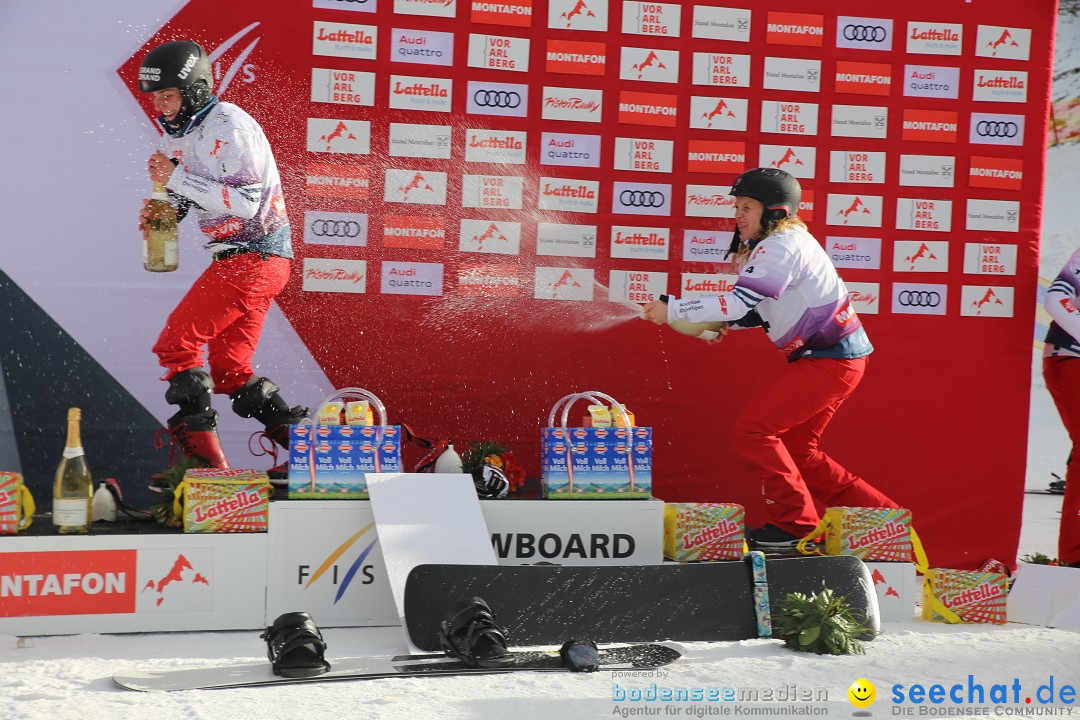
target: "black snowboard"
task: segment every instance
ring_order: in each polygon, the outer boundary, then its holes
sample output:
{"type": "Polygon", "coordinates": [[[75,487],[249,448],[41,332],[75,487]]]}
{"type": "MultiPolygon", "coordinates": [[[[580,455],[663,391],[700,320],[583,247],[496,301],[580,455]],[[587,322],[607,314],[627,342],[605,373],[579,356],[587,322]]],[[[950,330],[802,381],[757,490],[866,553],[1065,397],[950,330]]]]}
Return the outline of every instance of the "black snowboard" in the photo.
{"type": "MultiPolygon", "coordinates": [[[[331,659],[332,667],[327,673],[307,678],[284,678],[273,674],[269,661],[229,666],[205,667],[155,672],[120,672],[113,676],[114,682],[122,688],[140,691],[165,691],[207,689],[406,677],[488,674],[522,671],[553,672],[567,672],[557,651],[514,651],[515,664],[502,668],[472,668],[443,654],[382,657],[331,659]]],[[[599,648],[600,671],[656,668],[673,662],[682,656],[681,650],[667,645],[638,644],[599,648]]]]}
{"type": "MultiPolygon", "coordinates": [[[[410,639],[420,650],[439,650],[438,628],[448,608],[457,601],[477,595],[489,603],[497,622],[507,630],[511,645],[552,645],[573,637],[589,638],[596,642],[731,641],[758,637],[750,564],[746,559],[712,563],[627,566],[507,566],[419,565],[407,577],[404,602],[405,619],[410,639]]],[[[844,596],[855,614],[866,618],[870,638],[881,628],[872,577],[862,561],[852,556],[786,558],[766,561],[769,596],[774,607],[790,592],[816,593],[824,584],[837,595],[844,596]]]]}

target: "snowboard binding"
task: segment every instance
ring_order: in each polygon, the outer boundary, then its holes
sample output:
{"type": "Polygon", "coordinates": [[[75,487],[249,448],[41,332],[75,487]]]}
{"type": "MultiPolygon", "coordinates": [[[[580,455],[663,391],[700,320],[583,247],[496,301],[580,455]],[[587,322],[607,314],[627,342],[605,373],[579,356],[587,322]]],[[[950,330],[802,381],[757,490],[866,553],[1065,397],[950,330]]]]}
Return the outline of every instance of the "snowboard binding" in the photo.
{"type": "Polygon", "coordinates": [[[507,648],[506,631],[495,622],[491,609],[485,601],[477,596],[455,603],[448,611],[440,626],[439,641],[444,652],[460,660],[470,667],[495,668],[508,666],[513,663],[513,655],[507,648]]]}
{"type": "Polygon", "coordinates": [[[309,614],[305,612],[290,612],[279,616],[260,636],[268,644],[268,657],[272,664],[274,674],[287,678],[311,677],[327,672],[331,666],[324,658],[326,644],[320,631],[309,614]]]}

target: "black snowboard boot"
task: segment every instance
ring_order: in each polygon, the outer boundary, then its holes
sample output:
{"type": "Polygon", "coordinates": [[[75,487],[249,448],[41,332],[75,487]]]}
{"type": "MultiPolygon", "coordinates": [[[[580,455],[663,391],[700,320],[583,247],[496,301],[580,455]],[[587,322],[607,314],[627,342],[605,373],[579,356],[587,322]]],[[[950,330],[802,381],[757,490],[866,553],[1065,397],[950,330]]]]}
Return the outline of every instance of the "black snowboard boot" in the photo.
{"type": "MultiPolygon", "coordinates": [[[[234,412],[245,418],[254,418],[264,425],[264,435],[277,445],[287,451],[289,447],[289,426],[297,424],[308,416],[308,408],[300,406],[290,407],[281,396],[278,387],[269,379],[262,377],[253,377],[239,390],[230,396],[234,412]]],[[[277,464],[268,471],[271,480],[287,478],[287,457],[285,462],[277,464]]]]}

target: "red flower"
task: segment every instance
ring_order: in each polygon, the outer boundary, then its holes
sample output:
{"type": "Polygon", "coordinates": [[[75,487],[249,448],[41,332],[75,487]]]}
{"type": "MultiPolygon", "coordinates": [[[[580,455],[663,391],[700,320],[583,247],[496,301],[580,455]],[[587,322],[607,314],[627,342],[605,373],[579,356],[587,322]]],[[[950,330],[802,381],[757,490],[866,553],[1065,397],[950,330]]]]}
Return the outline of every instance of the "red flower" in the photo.
{"type": "Polygon", "coordinates": [[[502,454],[501,458],[503,462],[503,471],[510,484],[512,490],[524,486],[526,475],[524,468],[517,463],[513,453],[509,451],[502,454]]]}

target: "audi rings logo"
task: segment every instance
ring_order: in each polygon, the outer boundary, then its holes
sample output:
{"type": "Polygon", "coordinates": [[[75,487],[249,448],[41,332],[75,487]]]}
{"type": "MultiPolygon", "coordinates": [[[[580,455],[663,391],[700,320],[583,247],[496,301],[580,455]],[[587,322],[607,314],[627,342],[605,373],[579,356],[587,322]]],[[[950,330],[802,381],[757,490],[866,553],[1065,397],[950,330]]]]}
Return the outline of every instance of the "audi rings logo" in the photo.
{"type": "Polygon", "coordinates": [[[986,137],[1006,137],[1011,138],[1016,136],[1019,131],[1019,127],[1016,123],[1009,121],[979,121],[976,126],[976,132],[979,136],[986,137]]]}
{"type": "Polygon", "coordinates": [[[476,104],[483,107],[516,108],[521,105],[521,97],[519,93],[511,91],[478,90],[473,94],[473,99],[476,104]]]}
{"type": "Polygon", "coordinates": [[[620,203],[624,206],[631,207],[636,207],[659,208],[664,206],[666,199],[663,193],[654,191],[639,191],[625,190],[620,193],[619,198],[620,203]]]}
{"type": "Polygon", "coordinates": [[[887,31],[885,27],[872,25],[861,25],[849,24],[844,26],[842,33],[844,38],[849,41],[874,42],[881,42],[885,40],[887,36],[887,31]]]}
{"type": "Polygon", "coordinates": [[[908,307],[938,307],[941,301],[941,297],[939,293],[935,291],[916,291],[906,290],[899,293],[898,300],[901,305],[908,307]]]}
{"type": "Polygon", "coordinates": [[[320,219],[312,222],[310,228],[314,235],[320,237],[335,237],[354,238],[359,236],[363,229],[360,223],[353,221],[320,219]]]}

